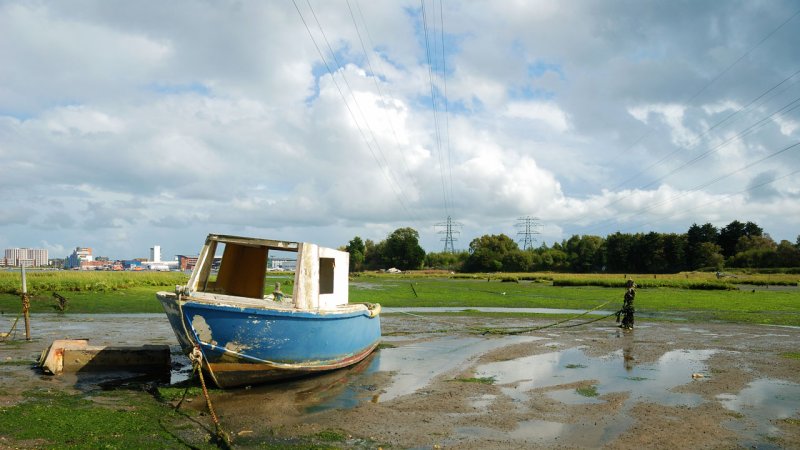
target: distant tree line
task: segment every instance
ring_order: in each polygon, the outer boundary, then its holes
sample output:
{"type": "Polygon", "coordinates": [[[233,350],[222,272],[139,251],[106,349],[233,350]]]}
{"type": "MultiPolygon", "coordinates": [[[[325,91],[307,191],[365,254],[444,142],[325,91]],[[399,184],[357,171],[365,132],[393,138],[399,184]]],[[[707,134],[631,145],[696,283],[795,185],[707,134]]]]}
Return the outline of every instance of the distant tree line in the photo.
{"type": "Polygon", "coordinates": [[[360,237],[353,238],[345,249],[350,252],[351,271],[382,269],[393,267],[404,270],[426,267],[447,269],[466,272],[493,272],[566,271],[578,273],[607,272],[665,273],[696,270],[721,270],[725,268],[800,268],[800,235],[794,244],[786,240],[777,243],[755,223],[734,221],[719,229],[709,223],[702,225],[693,224],[685,233],[615,233],[605,237],[589,235],[575,235],[551,246],[544,244],[537,248],[522,250],[514,240],[505,234],[481,236],[472,240],[467,251],[455,253],[426,253],[419,245],[419,234],[411,228],[399,228],[378,244],[368,240],[363,243],[360,237]]]}
{"type": "Polygon", "coordinates": [[[426,255],[424,250],[419,244],[419,235],[416,230],[407,227],[395,230],[386,239],[376,243],[368,239],[364,241],[356,235],[343,250],[350,252],[350,272],[356,272],[366,270],[372,270],[394,268],[402,270],[417,269],[421,268],[426,255]]]}

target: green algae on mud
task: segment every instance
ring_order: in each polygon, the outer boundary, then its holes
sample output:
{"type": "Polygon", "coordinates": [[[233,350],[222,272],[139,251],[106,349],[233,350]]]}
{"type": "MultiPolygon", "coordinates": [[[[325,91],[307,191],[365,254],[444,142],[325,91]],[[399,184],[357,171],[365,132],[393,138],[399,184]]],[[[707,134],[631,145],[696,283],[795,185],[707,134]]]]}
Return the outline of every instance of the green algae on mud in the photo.
{"type": "MultiPolygon", "coordinates": [[[[77,448],[175,448],[181,447],[214,448],[209,442],[207,431],[185,412],[177,412],[167,404],[158,402],[144,391],[129,391],[99,392],[88,394],[74,394],[53,390],[35,390],[24,393],[23,401],[12,406],[0,408],[0,434],[19,442],[35,442],[37,447],[62,449],[77,448]]],[[[14,448],[14,442],[4,441],[14,448]]]]}
{"type": "MultiPolygon", "coordinates": [[[[185,387],[160,387],[151,394],[138,387],[127,390],[99,391],[84,393],[69,393],[57,390],[41,389],[24,392],[22,401],[14,405],[0,408],[0,446],[61,449],[96,448],[177,448],[216,449],[221,447],[213,441],[214,428],[207,414],[188,407],[176,410],[174,406],[183,396],[185,387]]],[[[314,436],[289,439],[263,435],[251,438],[244,432],[234,433],[233,444],[266,449],[316,449],[339,448],[337,444],[354,438],[339,430],[325,430],[314,436]]],[[[205,404],[200,386],[190,385],[186,398],[198,404],[205,404]]]]}
{"type": "Polygon", "coordinates": [[[597,385],[590,385],[583,387],[579,387],[575,389],[576,393],[584,397],[588,397],[590,398],[597,397],[599,394],[597,390],[597,385]]]}

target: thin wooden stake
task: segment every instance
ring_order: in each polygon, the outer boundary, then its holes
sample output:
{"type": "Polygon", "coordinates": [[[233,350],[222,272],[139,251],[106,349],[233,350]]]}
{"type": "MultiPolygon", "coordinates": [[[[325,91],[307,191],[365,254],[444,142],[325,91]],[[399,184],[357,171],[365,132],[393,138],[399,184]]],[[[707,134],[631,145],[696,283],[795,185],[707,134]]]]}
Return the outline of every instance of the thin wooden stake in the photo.
{"type": "Polygon", "coordinates": [[[22,305],[24,320],[25,322],[26,340],[31,340],[30,327],[30,319],[29,314],[30,304],[29,297],[27,291],[27,285],[25,267],[23,263],[21,266],[22,288],[22,305]]]}

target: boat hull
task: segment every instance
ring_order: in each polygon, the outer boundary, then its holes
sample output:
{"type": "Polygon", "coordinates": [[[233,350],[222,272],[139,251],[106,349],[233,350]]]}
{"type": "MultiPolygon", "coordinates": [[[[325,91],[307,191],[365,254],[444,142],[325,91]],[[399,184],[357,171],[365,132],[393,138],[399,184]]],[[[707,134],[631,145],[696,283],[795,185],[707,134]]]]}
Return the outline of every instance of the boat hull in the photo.
{"type": "Polygon", "coordinates": [[[188,354],[197,344],[203,355],[203,366],[218,386],[224,388],[254,384],[306,375],[312,373],[337,369],[357,363],[370,354],[380,342],[380,317],[371,310],[343,311],[310,311],[247,307],[199,302],[184,298],[179,305],[177,294],[158,292],[158,297],[182,348],[188,354]]]}

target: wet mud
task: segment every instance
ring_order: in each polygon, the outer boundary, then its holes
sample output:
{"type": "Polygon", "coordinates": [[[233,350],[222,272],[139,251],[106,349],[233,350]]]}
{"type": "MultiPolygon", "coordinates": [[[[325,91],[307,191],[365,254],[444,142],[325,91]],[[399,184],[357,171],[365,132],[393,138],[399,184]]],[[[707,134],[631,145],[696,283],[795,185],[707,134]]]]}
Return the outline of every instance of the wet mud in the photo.
{"type": "MultiPolygon", "coordinates": [[[[239,448],[255,447],[266,439],[314,436],[333,429],[347,437],[339,446],[366,448],[596,448],[689,447],[712,448],[800,448],[800,360],[790,357],[800,349],[800,328],[728,324],[644,323],[625,333],[609,320],[569,329],[552,328],[517,336],[475,334],[474,328],[546,325],[546,319],[513,319],[390,314],[382,317],[384,337],[382,348],[354,367],[319,376],[273,384],[213,392],[212,400],[221,420],[239,448]]],[[[177,342],[163,315],[34,315],[34,341],[2,344],[0,407],[18,402],[23,391],[43,386],[61,389],[89,389],[98,380],[85,374],[41,375],[20,361],[33,360],[55,338],[89,338],[93,345],[171,344],[177,353],[177,342]]],[[[175,353],[173,373],[168,377],[174,383],[188,376],[188,362],[175,353]]],[[[205,403],[199,399],[186,407],[202,410],[205,403]]]]}

